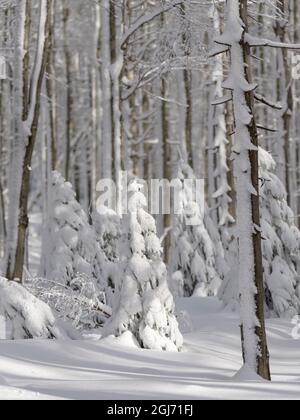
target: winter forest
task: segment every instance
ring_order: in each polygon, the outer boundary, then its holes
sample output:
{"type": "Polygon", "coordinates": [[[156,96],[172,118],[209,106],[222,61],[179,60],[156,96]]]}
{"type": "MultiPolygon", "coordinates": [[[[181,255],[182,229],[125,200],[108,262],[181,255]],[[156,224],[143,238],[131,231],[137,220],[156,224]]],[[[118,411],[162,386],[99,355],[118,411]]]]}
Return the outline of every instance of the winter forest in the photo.
{"type": "Polygon", "coordinates": [[[298,0],[0,0],[0,399],[194,400],[213,399],[300,399],[300,5],[298,0]]]}

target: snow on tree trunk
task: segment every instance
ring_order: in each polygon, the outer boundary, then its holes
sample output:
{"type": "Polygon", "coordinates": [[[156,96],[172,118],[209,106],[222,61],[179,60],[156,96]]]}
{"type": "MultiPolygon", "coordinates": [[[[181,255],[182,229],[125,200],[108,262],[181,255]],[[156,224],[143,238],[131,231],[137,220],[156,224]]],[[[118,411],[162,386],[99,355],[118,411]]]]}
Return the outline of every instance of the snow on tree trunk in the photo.
{"type": "Polygon", "coordinates": [[[239,251],[239,283],[243,355],[245,364],[265,379],[270,380],[269,356],[266,336],[264,314],[264,299],[263,274],[259,195],[258,150],[258,136],[254,113],[254,96],[253,92],[257,87],[252,82],[250,55],[250,47],[245,38],[248,32],[247,22],[248,16],[248,5],[247,0],[229,0],[227,4],[228,13],[225,31],[215,42],[220,45],[230,50],[231,64],[228,78],[222,87],[232,92],[235,120],[235,143],[234,147],[235,159],[234,163],[237,195],[237,216],[239,251]]]}
{"type": "Polygon", "coordinates": [[[25,256],[26,238],[29,221],[28,216],[28,203],[30,184],[31,166],[33,153],[36,141],[40,114],[40,98],[48,56],[48,47],[51,9],[52,5],[52,0],[41,0],[39,12],[39,29],[37,41],[37,49],[35,57],[35,62],[33,67],[28,99],[29,103],[23,106],[23,123],[25,146],[25,152],[22,164],[22,181],[20,187],[20,191],[15,191],[19,198],[19,214],[17,240],[15,255],[15,260],[12,265],[8,267],[8,275],[10,279],[16,279],[22,281],[25,256]]]}
{"type": "Polygon", "coordinates": [[[182,348],[183,341],[175,315],[175,310],[173,298],[168,287],[166,267],[162,260],[162,250],[156,231],[155,220],[144,209],[147,203],[143,191],[143,186],[134,180],[129,187],[129,211],[125,225],[126,249],[128,253],[125,262],[124,274],[121,278],[122,282],[114,309],[114,313],[104,330],[104,336],[112,334],[119,336],[128,331],[132,333],[142,348],[157,350],[177,351],[182,348]]]}
{"type": "Polygon", "coordinates": [[[26,0],[20,0],[16,7],[16,17],[15,42],[14,49],[15,53],[14,60],[14,67],[13,106],[15,119],[14,128],[15,133],[12,141],[10,162],[11,164],[9,186],[9,201],[7,231],[6,258],[6,265],[5,269],[7,276],[12,272],[15,257],[17,237],[18,214],[19,216],[18,208],[19,192],[21,187],[22,177],[21,169],[24,150],[23,108],[24,76],[24,57],[26,56],[25,45],[26,6],[27,4],[26,0]]]}
{"type": "MultiPolygon", "coordinates": [[[[234,219],[230,213],[230,207],[232,200],[229,195],[231,191],[228,181],[228,175],[229,169],[227,161],[227,150],[229,142],[227,138],[228,135],[227,130],[225,113],[226,111],[226,103],[222,103],[217,105],[212,123],[214,127],[213,133],[214,137],[214,148],[216,155],[216,167],[212,177],[215,179],[215,185],[216,189],[213,193],[213,197],[216,201],[216,205],[218,210],[218,221],[221,227],[221,231],[225,231],[227,227],[235,222],[234,219]]],[[[223,94],[223,82],[224,68],[223,57],[220,56],[216,58],[216,65],[212,76],[214,84],[214,98],[222,98],[223,94]]],[[[215,29],[217,33],[220,33],[221,25],[220,11],[214,9],[213,20],[215,29]]]]}
{"type": "Polygon", "coordinates": [[[111,48],[112,62],[111,69],[112,91],[113,136],[113,150],[114,160],[113,164],[114,168],[114,178],[117,188],[117,213],[121,216],[121,204],[122,182],[122,174],[121,170],[122,160],[122,141],[123,133],[121,108],[121,91],[124,61],[124,55],[121,46],[121,39],[123,27],[122,22],[122,14],[123,12],[122,7],[116,6],[112,0],[110,13],[111,15],[111,48]]]}

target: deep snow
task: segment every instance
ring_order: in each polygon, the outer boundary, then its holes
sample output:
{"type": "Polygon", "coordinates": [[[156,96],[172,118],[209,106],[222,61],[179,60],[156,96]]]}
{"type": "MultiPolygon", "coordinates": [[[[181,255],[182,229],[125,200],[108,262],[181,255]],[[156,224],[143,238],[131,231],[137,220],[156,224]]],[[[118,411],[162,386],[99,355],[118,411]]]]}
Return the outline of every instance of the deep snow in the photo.
{"type": "Polygon", "coordinates": [[[248,375],[246,370],[239,371],[242,366],[238,322],[236,314],[224,311],[220,303],[214,298],[191,298],[180,300],[177,305],[178,311],[183,311],[180,317],[185,339],[185,351],[181,353],[167,353],[136,349],[133,342],[128,341],[128,347],[123,346],[126,340],[108,338],[102,341],[96,340],[97,336],[92,336],[87,340],[73,342],[53,341],[0,341],[0,399],[43,399],[56,398],[79,399],[270,399],[300,399],[300,363],[299,359],[300,341],[294,340],[291,335],[294,326],[290,321],[272,320],[267,322],[269,342],[271,351],[273,380],[271,384],[258,380],[248,375]]]}

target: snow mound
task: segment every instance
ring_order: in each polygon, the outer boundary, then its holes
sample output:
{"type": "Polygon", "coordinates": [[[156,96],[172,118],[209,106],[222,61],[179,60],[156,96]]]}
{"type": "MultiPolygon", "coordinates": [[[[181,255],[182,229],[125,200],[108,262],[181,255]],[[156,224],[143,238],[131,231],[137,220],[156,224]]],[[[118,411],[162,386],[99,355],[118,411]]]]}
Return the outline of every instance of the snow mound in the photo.
{"type": "Polygon", "coordinates": [[[261,377],[255,373],[255,371],[246,364],[235,374],[235,375],[233,378],[234,381],[241,382],[268,382],[261,377]]]}
{"type": "Polygon", "coordinates": [[[113,335],[111,335],[103,339],[102,342],[109,345],[125,347],[133,349],[140,349],[140,346],[134,335],[129,331],[125,331],[121,336],[116,337],[113,335]]]}
{"type": "Polygon", "coordinates": [[[14,282],[10,282],[4,278],[0,277],[0,316],[2,320],[2,329],[0,329],[0,339],[48,339],[59,338],[63,335],[55,325],[55,318],[49,306],[37,299],[22,286],[14,282]]]}

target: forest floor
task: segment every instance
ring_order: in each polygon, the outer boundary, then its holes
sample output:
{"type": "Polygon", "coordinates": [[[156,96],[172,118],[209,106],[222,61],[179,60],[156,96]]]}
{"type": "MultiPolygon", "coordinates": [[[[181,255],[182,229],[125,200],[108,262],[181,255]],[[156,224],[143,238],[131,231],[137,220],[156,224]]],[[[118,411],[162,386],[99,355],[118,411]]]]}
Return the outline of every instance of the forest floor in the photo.
{"type": "Polygon", "coordinates": [[[290,337],[293,326],[289,321],[275,320],[268,321],[268,334],[272,363],[273,383],[269,383],[252,378],[244,372],[236,376],[242,364],[241,357],[238,319],[236,315],[223,310],[219,302],[212,298],[192,298],[179,300],[178,307],[185,339],[185,350],[180,353],[166,353],[137,349],[128,339],[120,340],[109,338],[102,341],[94,334],[81,341],[70,342],[54,341],[0,341],[0,399],[154,399],[300,399],[300,365],[299,356],[300,342],[290,337]]]}

